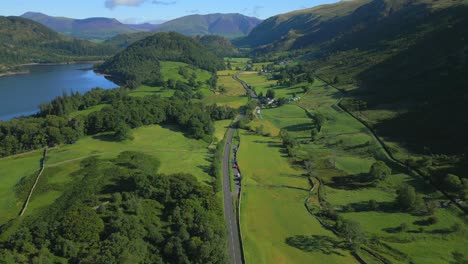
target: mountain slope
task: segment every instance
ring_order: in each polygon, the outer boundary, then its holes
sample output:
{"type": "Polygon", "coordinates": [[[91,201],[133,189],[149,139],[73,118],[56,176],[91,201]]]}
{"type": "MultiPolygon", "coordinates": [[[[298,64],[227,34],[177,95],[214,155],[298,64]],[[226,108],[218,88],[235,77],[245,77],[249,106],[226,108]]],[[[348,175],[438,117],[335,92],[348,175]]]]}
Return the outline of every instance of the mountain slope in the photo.
{"type": "Polygon", "coordinates": [[[239,14],[211,14],[207,15],[191,15],[172,20],[159,25],[156,31],[174,31],[182,34],[191,36],[196,35],[219,35],[229,37],[245,36],[256,26],[261,22],[261,20],[253,17],[249,17],[239,14]]]}
{"type": "Polygon", "coordinates": [[[38,23],[31,20],[18,17],[0,17],[0,65],[7,66],[13,66],[19,64],[41,62],[65,62],[75,60],[101,59],[114,53],[115,49],[105,45],[101,45],[82,40],[78,40],[62,36],[48,28],[38,23]]]}
{"type": "Polygon", "coordinates": [[[109,18],[98,18],[74,19],[62,17],[52,17],[41,13],[27,12],[21,16],[30,19],[40,23],[60,33],[77,38],[92,40],[104,40],[119,34],[143,31],[150,31],[155,29],[156,25],[146,23],[144,24],[130,25],[124,24],[115,19],[109,18]]]}
{"type": "Polygon", "coordinates": [[[151,85],[160,84],[161,80],[160,65],[160,61],[174,61],[183,62],[205,70],[214,71],[224,68],[223,61],[194,39],[174,32],[168,33],[159,33],[136,42],[128,47],[123,51],[106,61],[98,67],[98,70],[104,73],[109,74],[117,81],[125,84],[131,87],[134,87],[142,83],[151,85]]]}
{"type": "Polygon", "coordinates": [[[428,149],[433,153],[462,153],[468,150],[468,126],[467,111],[463,106],[468,104],[468,80],[464,75],[468,70],[468,8],[467,1],[385,0],[355,0],[303,10],[269,18],[251,32],[249,36],[236,44],[252,47],[257,54],[265,54],[267,59],[271,53],[276,51],[287,52],[292,56],[307,61],[317,74],[331,81],[337,77],[338,86],[347,90],[349,96],[366,101],[369,109],[368,121],[378,130],[379,134],[403,143],[414,151],[424,151],[428,149]],[[392,114],[386,116],[378,115],[379,111],[392,114]]]}

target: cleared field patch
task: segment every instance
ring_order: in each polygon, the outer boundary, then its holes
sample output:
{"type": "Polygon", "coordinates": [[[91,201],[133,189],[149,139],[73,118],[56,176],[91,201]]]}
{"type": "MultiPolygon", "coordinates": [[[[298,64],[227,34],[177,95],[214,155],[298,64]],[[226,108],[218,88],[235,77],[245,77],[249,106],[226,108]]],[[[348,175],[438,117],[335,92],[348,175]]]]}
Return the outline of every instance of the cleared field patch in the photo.
{"type": "Polygon", "coordinates": [[[222,120],[220,121],[216,121],[214,124],[215,130],[214,134],[214,138],[219,142],[223,139],[226,132],[228,128],[229,128],[233,121],[231,120],[222,120]]]}
{"type": "Polygon", "coordinates": [[[229,106],[234,108],[238,108],[244,105],[248,102],[248,98],[245,90],[241,84],[233,79],[232,77],[235,73],[235,71],[218,71],[218,87],[223,87],[225,91],[221,93],[211,94],[207,95],[202,101],[206,104],[213,104],[224,105],[229,106]]]}
{"type": "Polygon", "coordinates": [[[188,81],[188,79],[183,76],[179,73],[179,69],[182,68],[186,68],[187,70],[188,76],[191,76],[194,72],[196,75],[196,81],[198,82],[199,81],[204,83],[211,77],[211,73],[205,70],[197,69],[199,68],[194,68],[189,65],[185,63],[179,62],[166,61],[162,61],[161,64],[161,73],[164,80],[166,81],[170,79],[179,80],[183,80],[188,81]]]}
{"type": "Polygon", "coordinates": [[[281,129],[286,129],[291,135],[295,137],[299,140],[304,139],[310,139],[310,131],[313,127],[312,120],[309,118],[304,110],[294,105],[285,105],[279,108],[265,109],[261,109],[261,114],[264,119],[269,121],[277,127],[281,129]]]}
{"type": "Polygon", "coordinates": [[[238,75],[240,79],[248,83],[256,92],[259,96],[262,92],[264,96],[270,88],[275,91],[275,98],[280,98],[282,97],[287,98],[291,98],[295,96],[300,96],[304,93],[303,86],[308,86],[308,84],[300,84],[294,85],[290,87],[282,86],[278,86],[276,80],[268,80],[268,74],[263,74],[259,75],[258,72],[242,72],[238,75]]]}
{"type": "Polygon", "coordinates": [[[174,94],[174,90],[165,89],[161,87],[154,87],[145,85],[141,85],[135,89],[128,92],[129,96],[142,97],[152,95],[159,95],[162,97],[170,97],[174,94]]]}
{"type": "Polygon", "coordinates": [[[243,180],[243,190],[241,216],[241,229],[243,236],[247,263],[308,263],[315,262],[322,263],[326,262],[333,263],[354,263],[354,260],[347,251],[340,249],[340,242],[332,233],[322,228],[315,218],[308,213],[304,206],[304,202],[308,195],[309,184],[302,171],[292,168],[283,154],[278,139],[253,135],[247,132],[241,132],[241,144],[239,155],[239,163],[241,167],[243,180]]]}
{"type": "Polygon", "coordinates": [[[187,138],[174,127],[164,127],[156,126],[148,126],[135,129],[133,133],[135,139],[133,141],[117,142],[112,141],[112,137],[106,134],[102,134],[94,137],[86,137],[80,140],[76,144],[62,146],[50,150],[46,164],[46,168],[37,189],[31,200],[30,208],[25,214],[33,214],[38,210],[49,205],[63,193],[68,184],[72,184],[76,176],[73,173],[79,170],[79,164],[85,158],[94,156],[107,159],[114,158],[122,151],[137,151],[146,153],[154,156],[160,159],[161,163],[160,172],[168,174],[177,173],[191,173],[201,182],[208,184],[212,181],[212,177],[207,173],[210,167],[212,155],[208,149],[208,143],[201,141],[187,138]]]}
{"type": "Polygon", "coordinates": [[[34,178],[40,170],[40,161],[42,157],[42,150],[38,150],[33,152],[0,159],[0,225],[4,224],[18,215],[24,202],[21,197],[18,197],[15,188],[16,184],[23,178],[29,177],[34,178]]]}
{"type": "Polygon", "coordinates": [[[72,118],[79,116],[86,116],[93,112],[99,111],[103,108],[109,104],[100,104],[88,108],[84,110],[81,110],[73,112],[69,115],[71,119],[72,118]]]}

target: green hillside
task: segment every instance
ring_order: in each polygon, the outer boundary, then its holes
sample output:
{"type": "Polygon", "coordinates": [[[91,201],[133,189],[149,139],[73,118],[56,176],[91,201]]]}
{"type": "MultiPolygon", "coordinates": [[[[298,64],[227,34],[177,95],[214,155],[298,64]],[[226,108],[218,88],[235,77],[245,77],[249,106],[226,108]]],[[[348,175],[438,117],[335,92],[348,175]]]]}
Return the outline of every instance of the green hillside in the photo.
{"type": "Polygon", "coordinates": [[[101,59],[113,54],[116,50],[106,45],[100,45],[85,41],[64,37],[40,24],[31,20],[18,17],[0,17],[0,69],[20,64],[33,63],[67,62],[77,60],[94,60],[101,59]]]}
{"type": "Polygon", "coordinates": [[[191,36],[198,35],[219,35],[227,37],[235,37],[244,36],[250,33],[253,28],[259,24],[261,20],[253,17],[249,17],[239,14],[209,14],[207,15],[192,15],[179,18],[163,23],[157,27],[156,31],[174,31],[182,34],[191,36]]]}
{"type": "Polygon", "coordinates": [[[161,82],[160,61],[170,61],[183,62],[199,68],[213,72],[224,67],[223,61],[192,38],[181,35],[177,33],[172,32],[170,33],[158,33],[135,43],[102,64],[98,69],[101,72],[112,75],[115,80],[133,87],[142,84],[155,85],[161,82]]]}
{"type": "Polygon", "coordinates": [[[139,32],[135,33],[132,33],[120,34],[110,38],[105,41],[104,43],[123,49],[138,41],[155,34],[154,32],[139,32]]]}
{"type": "Polygon", "coordinates": [[[466,111],[461,107],[468,102],[466,96],[467,79],[461,76],[467,72],[468,62],[466,49],[468,32],[468,7],[465,1],[429,1],[381,0],[365,1],[357,0],[316,7],[273,17],[268,19],[252,31],[248,37],[237,42],[237,44],[253,47],[256,53],[265,55],[263,59],[278,58],[282,60],[288,57],[309,61],[309,67],[313,68],[318,75],[330,81],[336,80],[338,86],[349,91],[348,95],[366,101],[369,110],[391,111],[393,115],[385,116],[370,115],[366,118],[384,135],[406,144],[415,151],[422,151],[428,148],[433,152],[458,153],[465,151],[468,143],[464,135],[468,133],[468,125],[466,121],[466,111]],[[271,52],[282,52],[279,57],[271,52]],[[440,120],[446,121],[441,125],[440,120]]]}

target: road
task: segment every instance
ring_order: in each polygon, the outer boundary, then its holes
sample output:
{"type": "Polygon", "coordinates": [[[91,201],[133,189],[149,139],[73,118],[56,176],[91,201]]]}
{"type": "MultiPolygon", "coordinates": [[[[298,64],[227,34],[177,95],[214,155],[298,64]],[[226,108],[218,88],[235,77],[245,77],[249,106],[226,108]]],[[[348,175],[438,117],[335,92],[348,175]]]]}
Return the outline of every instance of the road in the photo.
{"type": "Polygon", "coordinates": [[[245,81],[239,79],[238,76],[239,73],[237,73],[233,76],[233,80],[234,79],[243,85],[244,89],[246,89],[249,94],[251,98],[257,99],[257,95],[256,94],[245,81]]]}
{"type": "Polygon", "coordinates": [[[229,166],[229,160],[231,157],[231,148],[232,140],[235,130],[235,125],[234,125],[229,129],[228,134],[224,148],[223,163],[223,184],[224,202],[224,206],[226,222],[228,230],[228,238],[229,252],[231,259],[232,263],[237,264],[243,264],[242,258],[239,227],[237,221],[236,213],[233,202],[233,198],[238,196],[239,189],[239,185],[234,188],[235,192],[231,192],[231,185],[229,166]]]}

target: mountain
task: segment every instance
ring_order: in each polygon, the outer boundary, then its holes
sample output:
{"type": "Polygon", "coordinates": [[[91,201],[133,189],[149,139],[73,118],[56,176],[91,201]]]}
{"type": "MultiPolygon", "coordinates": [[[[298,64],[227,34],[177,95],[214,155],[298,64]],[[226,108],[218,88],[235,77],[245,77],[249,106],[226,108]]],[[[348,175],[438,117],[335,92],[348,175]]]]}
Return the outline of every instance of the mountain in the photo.
{"type": "MultiPolygon", "coordinates": [[[[215,35],[206,35],[202,36],[194,36],[193,38],[215,54],[220,57],[231,57],[239,55],[239,50],[234,46],[230,40],[224,37],[215,35]]],[[[119,49],[123,49],[138,41],[155,34],[155,32],[136,32],[138,33],[121,34],[113,37],[105,41],[104,43],[115,47],[119,49]]]]}
{"type": "Polygon", "coordinates": [[[95,60],[104,58],[114,53],[117,50],[107,45],[97,44],[82,40],[78,40],[63,36],[48,28],[38,23],[31,20],[19,17],[0,17],[0,68],[26,63],[49,62],[66,62],[76,60],[95,60]]]}
{"type": "Polygon", "coordinates": [[[161,32],[148,37],[134,43],[121,52],[106,61],[98,67],[98,71],[109,74],[118,82],[133,87],[143,83],[144,84],[154,85],[161,84],[160,61],[172,61],[183,62],[202,69],[210,71],[214,71],[224,68],[223,60],[210,51],[196,40],[190,37],[184,36],[178,33],[172,32],[169,33],[161,32]]]}
{"type": "Polygon", "coordinates": [[[468,150],[468,125],[467,112],[464,106],[468,104],[468,80],[465,76],[468,71],[468,7],[467,1],[440,0],[436,1],[418,0],[354,0],[302,10],[268,18],[257,27],[246,37],[234,43],[240,46],[251,47],[257,55],[261,55],[267,61],[274,57],[273,53],[280,52],[290,57],[307,61],[317,74],[323,78],[337,81],[337,86],[347,90],[348,96],[365,101],[371,113],[391,113],[384,116],[377,114],[366,116],[368,122],[374,126],[380,135],[403,143],[414,151],[425,151],[429,148],[432,153],[460,153],[468,150]]]}
{"type": "Polygon", "coordinates": [[[202,45],[215,54],[220,57],[234,57],[239,55],[240,54],[238,49],[234,46],[230,40],[221,36],[213,35],[206,35],[202,36],[198,36],[194,37],[197,41],[199,41],[202,45]]]}
{"type": "Polygon", "coordinates": [[[207,15],[191,15],[175,19],[164,23],[158,26],[156,30],[159,31],[174,31],[182,34],[191,36],[198,35],[219,35],[232,38],[242,36],[249,34],[251,30],[261,22],[261,20],[253,17],[249,17],[239,14],[209,14],[207,15]]]}
{"type": "Polygon", "coordinates": [[[155,32],[138,32],[134,33],[130,33],[120,34],[112,37],[106,40],[104,43],[111,45],[120,49],[123,49],[138,41],[155,34],[155,32]]]}
{"type": "Polygon", "coordinates": [[[103,17],[80,19],[74,19],[62,17],[53,17],[41,13],[27,12],[20,17],[22,17],[30,19],[40,23],[60,33],[77,38],[91,40],[104,40],[119,34],[143,31],[149,31],[153,30],[158,26],[148,23],[131,25],[133,24],[124,24],[113,18],[101,18],[103,17]]]}

